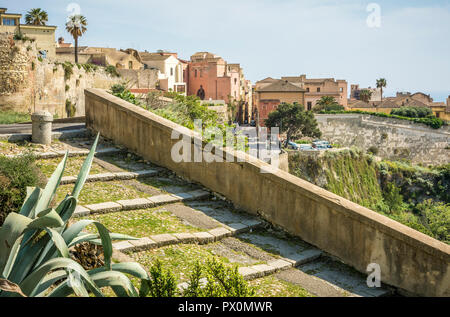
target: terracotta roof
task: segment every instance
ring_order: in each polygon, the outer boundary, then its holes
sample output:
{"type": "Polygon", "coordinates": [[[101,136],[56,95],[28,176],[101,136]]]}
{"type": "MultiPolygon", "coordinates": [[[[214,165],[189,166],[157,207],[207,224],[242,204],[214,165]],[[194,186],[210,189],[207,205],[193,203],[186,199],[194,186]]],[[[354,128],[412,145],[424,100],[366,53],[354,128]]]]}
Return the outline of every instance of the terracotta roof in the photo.
{"type": "Polygon", "coordinates": [[[259,92],[305,92],[306,90],[295,85],[287,81],[279,80],[277,81],[264,87],[258,89],[259,92]]]}

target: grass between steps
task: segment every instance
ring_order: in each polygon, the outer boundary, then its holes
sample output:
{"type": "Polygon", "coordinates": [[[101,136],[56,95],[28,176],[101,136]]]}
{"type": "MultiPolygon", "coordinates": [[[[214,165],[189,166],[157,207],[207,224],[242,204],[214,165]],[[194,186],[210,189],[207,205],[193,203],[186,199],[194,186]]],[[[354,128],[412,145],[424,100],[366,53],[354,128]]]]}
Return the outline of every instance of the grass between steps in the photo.
{"type": "MultiPolygon", "coordinates": [[[[36,164],[40,169],[46,177],[50,177],[55,170],[57,166],[61,161],[61,158],[55,158],[53,159],[41,159],[37,160],[36,164]]],[[[64,172],[64,176],[77,176],[86,158],[84,157],[70,157],[67,162],[67,164],[64,172]]],[[[91,175],[105,173],[109,171],[93,161],[90,173],[91,175]]]]}
{"type": "MultiPolygon", "coordinates": [[[[126,200],[138,198],[144,198],[152,196],[151,194],[140,191],[122,181],[112,181],[108,182],[100,182],[86,183],[83,188],[79,197],[78,204],[83,205],[94,204],[106,202],[113,202],[121,200],[126,200]]],[[[63,200],[67,193],[71,193],[75,184],[69,184],[67,185],[63,185],[58,188],[55,199],[58,202],[63,200]]]]}
{"type": "MultiPolygon", "coordinates": [[[[153,209],[131,211],[127,211],[119,213],[107,214],[91,215],[82,219],[96,220],[103,224],[112,232],[117,232],[139,238],[148,237],[154,235],[168,233],[179,233],[184,232],[191,233],[205,231],[186,224],[163,207],[151,208],[153,209]]],[[[96,233],[98,231],[93,227],[87,227],[88,232],[96,233]]]]}

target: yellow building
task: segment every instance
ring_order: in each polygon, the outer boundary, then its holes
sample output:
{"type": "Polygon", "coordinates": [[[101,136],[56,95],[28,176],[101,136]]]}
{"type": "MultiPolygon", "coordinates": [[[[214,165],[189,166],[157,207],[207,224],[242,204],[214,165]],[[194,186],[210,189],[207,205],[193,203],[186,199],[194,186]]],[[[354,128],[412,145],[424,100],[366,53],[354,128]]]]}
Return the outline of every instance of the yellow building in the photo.
{"type": "Polygon", "coordinates": [[[35,40],[36,46],[39,51],[45,51],[47,57],[54,59],[56,56],[56,49],[55,34],[56,26],[49,26],[20,24],[21,14],[13,13],[6,13],[7,9],[5,8],[0,8],[0,33],[20,33],[27,37],[35,40]]]}
{"type": "Polygon", "coordinates": [[[366,102],[359,100],[350,100],[348,104],[347,110],[357,110],[369,112],[377,112],[389,114],[395,109],[403,107],[425,107],[430,108],[435,116],[443,120],[450,121],[450,95],[446,103],[440,102],[434,102],[430,96],[420,92],[412,94],[410,93],[397,93],[396,97],[391,97],[383,98],[383,101],[374,101],[366,102]]]}

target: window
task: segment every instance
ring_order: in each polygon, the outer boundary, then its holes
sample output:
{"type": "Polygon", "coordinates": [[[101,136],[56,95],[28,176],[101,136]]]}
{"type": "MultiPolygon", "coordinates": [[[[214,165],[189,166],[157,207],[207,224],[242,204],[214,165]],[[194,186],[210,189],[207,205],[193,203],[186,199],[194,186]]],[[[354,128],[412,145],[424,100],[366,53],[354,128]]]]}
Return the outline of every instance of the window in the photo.
{"type": "Polygon", "coordinates": [[[3,18],[3,25],[7,25],[12,26],[16,25],[16,23],[15,19],[5,18],[3,18]]]}
{"type": "Polygon", "coordinates": [[[343,92],[343,87],[340,87],[340,92],[343,92]]]}
{"type": "Polygon", "coordinates": [[[319,86],[317,89],[317,92],[320,92],[321,91],[319,86]]]}
{"type": "Polygon", "coordinates": [[[306,89],[306,92],[310,93],[308,92],[310,92],[310,88],[308,86],[306,89]]]}
{"type": "Polygon", "coordinates": [[[173,68],[170,68],[170,76],[174,76],[173,75],[174,71],[173,73],[173,68]]]}
{"type": "Polygon", "coordinates": [[[195,71],[195,77],[197,77],[197,73],[198,73],[196,69],[195,71]]]}
{"type": "Polygon", "coordinates": [[[128,64],[129,68],[129,69],[133,69],[133,62],[131,61],[129,61],[129,66],[128,64]]]}
{"type": "Polygon", "coordinates": [[[235,77],[234,82],[236,85],[237,83],[237,79],[235,77]]]}
{"type": "Polygon", "coordinates": [[[312,110],[312,102],[307,102],[307,110],[310,111],[312,110]]]}

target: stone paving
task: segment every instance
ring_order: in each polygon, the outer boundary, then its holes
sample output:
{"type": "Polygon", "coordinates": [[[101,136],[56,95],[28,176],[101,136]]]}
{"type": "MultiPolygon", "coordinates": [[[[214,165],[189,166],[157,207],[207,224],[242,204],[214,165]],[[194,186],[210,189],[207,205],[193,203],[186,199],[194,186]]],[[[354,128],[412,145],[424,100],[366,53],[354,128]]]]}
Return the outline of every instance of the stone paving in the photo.
{"type": "MultiPolygon", "coordinates": [[[[74,217],[88,217],[96,214],[125,213],[133,211],[147,210],[154,207],[161,206],[185,224],[197,228],[200,232],[175,232],[137,237],[138,240],[123,241],[114,243],[115,259],[127,259],[130,255],[156,251],[174,246],[198,245],[202,247],[209,247],[217,254],[233,263],[244,262],[246,266],[239,266],[239,271],[246,280],[255,280],[270,276],[287,284],[301,287],[311,294],[318,296],[389,296],[392,292],[389,288],[371,289],[366,284],[366,276],[333,259],[323,252],[299,239],[290,236],[278,230],[272,229],[265,221],[237,209],[229,203],[200,185],[190,183],[178,177],[168,170],[154,165],[102,139],[99,145],[95,161],[108,171],[104,173],[90,175],[88,179],[90,183],[117,181],[133,181],[153,187],[162,194],[146,197],[131,197],[127,199],[96,204],[78,205],[74,217]]],[[[39,148],[35,151],[41,159],[62,157],[68,149],[71,156],[85,156],[93,141],[81,138],[68,141],[62,145],[58,144],[55,148],[39,148]]],[[[62,184],[73,184],[76,179],[76,175],[63,177],[62,184]]],[[[180,283],[180,288],[187,286],[180,283]]]]}

